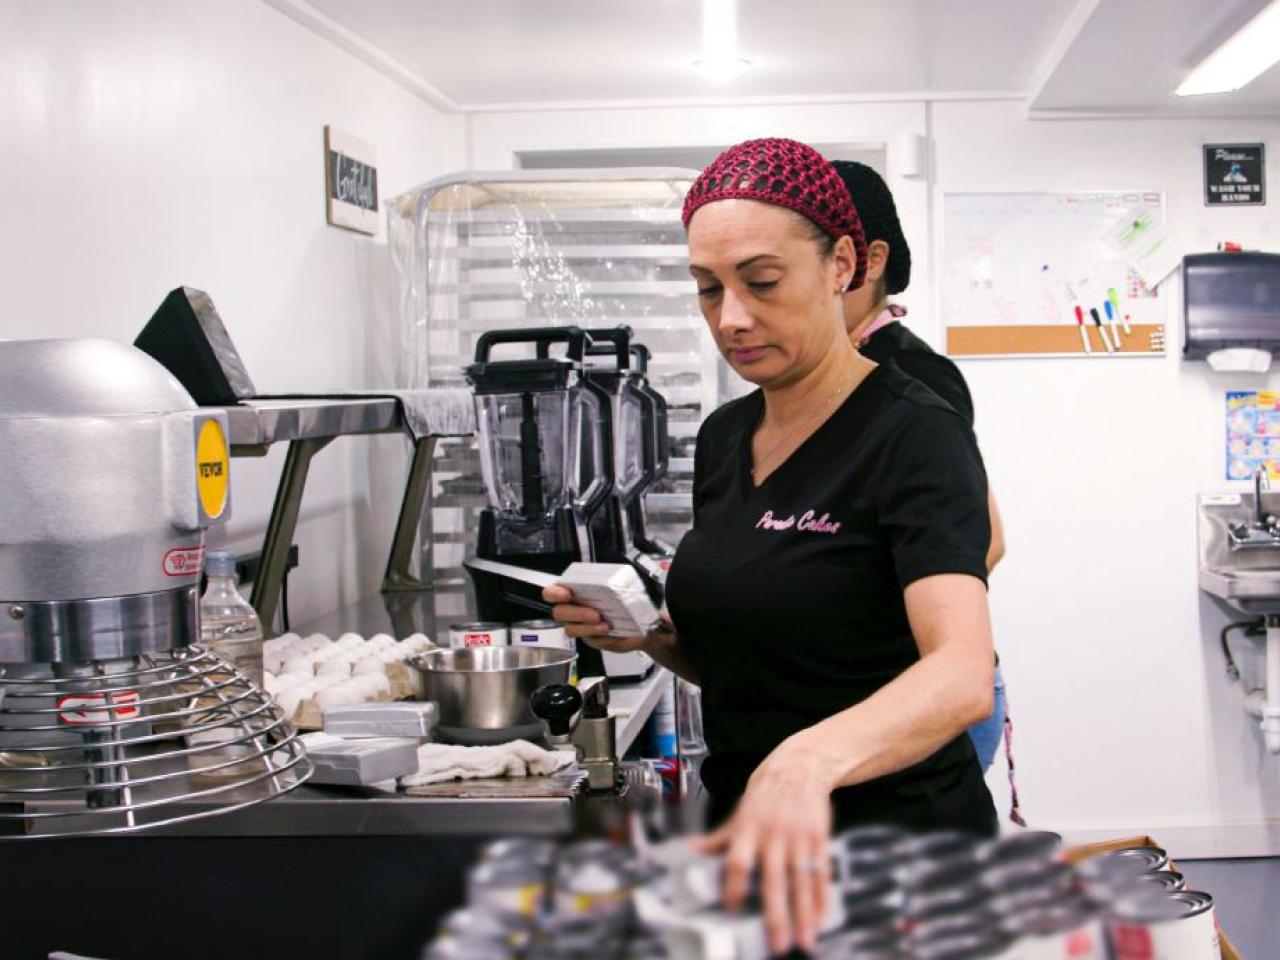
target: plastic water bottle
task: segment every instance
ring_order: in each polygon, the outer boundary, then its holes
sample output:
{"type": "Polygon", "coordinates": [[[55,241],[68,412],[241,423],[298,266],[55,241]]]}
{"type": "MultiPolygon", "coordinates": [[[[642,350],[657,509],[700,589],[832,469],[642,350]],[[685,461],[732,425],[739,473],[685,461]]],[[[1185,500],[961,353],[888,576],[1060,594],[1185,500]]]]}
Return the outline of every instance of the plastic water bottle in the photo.
{"type": "Polygon", "coordinates": [[[204,646],[216,653],[261,687],[263,680],[263,631],[261,622],[255,610],[239,593],[234,554],[220,550],[207,553],[205,564],[207,586],[200,605],[201,639],[204,646]]]}
{"type": "Polygon", "coordinates": [[[663,758],[674,758],[677,754],[677,740],[675,687],[674,682],[668,681],[652,714],[652,747],[656,755],[663,758]]]}

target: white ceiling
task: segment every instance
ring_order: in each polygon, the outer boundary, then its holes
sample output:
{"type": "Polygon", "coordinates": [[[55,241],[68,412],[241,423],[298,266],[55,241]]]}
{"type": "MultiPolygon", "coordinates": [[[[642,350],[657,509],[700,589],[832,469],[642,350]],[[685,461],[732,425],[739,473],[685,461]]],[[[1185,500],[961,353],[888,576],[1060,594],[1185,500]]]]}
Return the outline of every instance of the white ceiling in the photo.
{"type": "Polygon", "coordinates": [[[1172,92],[1201,59],[1264,7],[1270,0],[1104,0],[1084,24],[1031,103],[1033,110],[1211,114],[1280,114],[1280,67],[1274,67],[1240,91],[1231,94],[1188,98],[1175,97],[1172,92]]]}
{"type": "Polygon", "coordinates": [[[692,67],[700,46],[699,0],[265,0],[361,56],[438,104],[461,110],[567,102],[860,97],[939,98],[992,95],[1023,96],[1032,112],[1280,113],[1280,67],[1234,95],[1178,102],[1170,93],[1192,65],[1267,1],[1261,0],[739,0],[740,51],[753,65],[733,81],[716,83],[692,67]]]}

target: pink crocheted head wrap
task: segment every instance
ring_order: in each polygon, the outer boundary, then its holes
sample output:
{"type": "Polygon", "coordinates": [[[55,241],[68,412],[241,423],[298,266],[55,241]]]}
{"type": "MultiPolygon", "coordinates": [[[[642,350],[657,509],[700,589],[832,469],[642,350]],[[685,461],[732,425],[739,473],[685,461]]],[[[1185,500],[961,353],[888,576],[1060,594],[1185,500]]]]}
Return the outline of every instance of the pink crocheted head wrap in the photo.
{"type": "Polygon", "coordinates": [[[804,216],[834,240],[849,235],[856,249],[857,265],[848,290],[858,289],[864,282],[867,264],[867,246],[862,225],[848,189],[834,166],[810,146],[790,139],[768,138],[743,142],[726,150],[704,169],[687,193],[682,210],[682,221],[687,229],[693,214],[705,204],[724,199],[747,199],[786,207],[804,216]]]}

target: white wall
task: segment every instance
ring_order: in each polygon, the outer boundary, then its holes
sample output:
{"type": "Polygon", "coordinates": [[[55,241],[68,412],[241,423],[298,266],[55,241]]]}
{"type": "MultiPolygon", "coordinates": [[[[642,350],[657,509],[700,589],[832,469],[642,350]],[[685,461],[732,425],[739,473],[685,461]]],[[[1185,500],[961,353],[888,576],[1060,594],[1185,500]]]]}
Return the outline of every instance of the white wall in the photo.
{"type": "MultiPolygon", "coordinates": [[[[1193,499],[1197,490],[1223,487],[1222,391],[1257,384],[1260,378],[1218,376],[1178,359],[1179,336],[1171,331],[1169,357],[1111,362],[1032,360],[967,361],[963,368],[976,396],[979,436],[1006,520],[1010,554],[992,580],[991,603],[1015,712],[1019,783],[1027,814],[1037,823],[1068,830],[1078,839],[1152,831],[1182,856],[1280,853],[1280,760],[1265,757],[1255,726],[1240,706],[1239,690],[1226,684],[1216,640],[1225,616],[1197,590],[1193,499]]],[[[1276,250],[1280,237],[1275,209],[1208,211],[1202,206],[1200,144],[1217,140],[1280,140],[1280,122],[1112,121],[1027,121],[1023,104],[1011,101],[722,108],[530,111],[472,116],[471,166],[507,168],[517,150],[673,146],[731,142],[759,135],[786,135],[817,144],[896,142],[903,132],[928,133],[932,144],[931,181],[901,177],[900,158],[890,149],[889,174],[916,264],[908,297],[913,326],[935,343],[941,342],[935,293],[937,242],[934,214],[944,191],[1143,189],[1164,191],[1177,235],[1188,251],[1210,249],[1221,238],[1276,250]]],[[[1177,331],[1177,284],[1163,292],[1172,331],[1177,331]]],[[[1000,765],[990,780],[1003,801],[1000,765]]],[[[1280,182],[1274,149],[1269,177],[1280,182]]]]}
{"type": "MultiPolygon", "coordinates": [[[[1180,302],[1176,279],[1161,289],[1171,330],[1169,357],[1120,361],[1020,360],[968,361],[962,366],[975,394],[982,445],[1008,527],[1009,557],[991,584],[993,614],[1015,709],[1020,778],[1031,813],[1043,822],[1102,833],[1153,832],[1188,856],[1199,853],[1245,854],[1280,851],[1280,759],[1266,756],[1254,723],[1243,714],[1238,687],[1228,687],[1216,638],[1226,616],[1197,590],[1194,497],[1199,490],[1224,488],[1223,391],[1276,384],[1280,376],[1219,375],[1179,359],[1180,302]]],[[[1280,246],[1280,225],[1273,207],[1223,210],[1202,205],[1201,143],[1280,140],[1280,121],[1025,121],[1013,104],[939,103],[931,108],[938,191],[1142,189],[1165,191],[1169,218],[1184,251],[1209,250],[1226,238],[1273,251],[1280,246]]],[[[1273,149],[1268,174],[1273,184],[1280,172],[1273,149]]]]}
{"type": "MultiPolygon", "coordinates": [[[[104,336],[130,342],[170,288],[186,284],[209,291],[261,392],[390,385],[395,354],[383,239],[366,238],[325,225],[322,127],[329,123],[376,145],[382,199],[463,164],[464,119],[442,115],[372,69],[258,0],[208,2],[12,0],[0,6],[0,148],[5,176],[0,253],[0,338],[104,336]]],[[[314,465],[297,537],[305,573],[292,579],[291,607],[296,622],[372,590],[381,574],[405,461],[400,439],[389,438],[340,440],[319,455],[314,465]]],[[[264,460],[233,461],[234,517],[227,531],[214,536],[244,549],[259,545],[284,453],[281,447],[264,460]]]]}

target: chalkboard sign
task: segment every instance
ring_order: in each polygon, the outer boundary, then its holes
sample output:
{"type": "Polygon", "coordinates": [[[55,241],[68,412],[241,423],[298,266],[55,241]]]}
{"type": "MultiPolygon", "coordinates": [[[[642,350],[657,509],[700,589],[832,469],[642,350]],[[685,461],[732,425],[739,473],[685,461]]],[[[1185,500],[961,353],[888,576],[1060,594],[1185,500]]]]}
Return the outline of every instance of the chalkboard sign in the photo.
{"type": "Polygon", "coordinates": [[[326,125],[325,130],[326,194],[327,218],[330,224],[369,234],[376,234],[378,227],[378,190],[375,149],[371,145],[326,125]]]}
{"type": "Polygon", "coordinates": [[[1205,205],[1265,205],[1264,144],[1209,144],[1203,146],[1205,181],[1205,205]]]}

